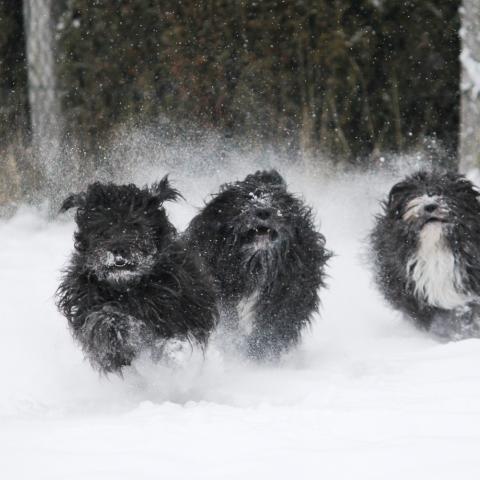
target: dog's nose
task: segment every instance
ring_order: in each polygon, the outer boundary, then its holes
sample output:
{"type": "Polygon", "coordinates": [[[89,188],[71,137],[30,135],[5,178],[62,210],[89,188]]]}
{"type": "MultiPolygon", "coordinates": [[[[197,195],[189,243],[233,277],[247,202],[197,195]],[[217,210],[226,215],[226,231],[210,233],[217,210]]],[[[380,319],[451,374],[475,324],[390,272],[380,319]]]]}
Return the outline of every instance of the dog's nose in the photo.
{"type": "Polygon", "coordinates": [[[432,213],[438,209],[438,205],[435,203],[431,203],[424,206],[424,208],[425,212],[430,213],[432,213]]]}
{"type": "Polygon", "coordinates": [[[258,208],[255,213],[256,213],[256,216],[262,220],[267,220],[271,215],[271,211],[270,209],[262,208],[258,208]]]}

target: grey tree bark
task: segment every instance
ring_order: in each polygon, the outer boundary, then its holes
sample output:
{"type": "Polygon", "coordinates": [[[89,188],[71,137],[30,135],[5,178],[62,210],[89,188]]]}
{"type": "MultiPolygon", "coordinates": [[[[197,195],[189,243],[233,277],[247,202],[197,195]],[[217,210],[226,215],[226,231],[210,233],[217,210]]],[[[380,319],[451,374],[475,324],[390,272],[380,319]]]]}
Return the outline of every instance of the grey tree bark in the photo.
{"type": "Polygon", "coordinates": [[[463,173],[473,168],[480,168],[480,0],[463,0],[463,4],[460,10],[462,24],[460,33],[462,46],[460,59],[462,68],[461,79],[461,114],[459,160],[459,168],[463,173]]]}
{"type": "Polygon", "coordinates": [[[28,75],[28,92],[32,138],[32,145],[35,155],[41,163],[41,168],[47,176],[47,180],[54,174],[56,169],[60,150],[61,134],[60,109],[56,78],[55,41],[53,14],[54,0],[23,0],[24,18],[28,75]]]}

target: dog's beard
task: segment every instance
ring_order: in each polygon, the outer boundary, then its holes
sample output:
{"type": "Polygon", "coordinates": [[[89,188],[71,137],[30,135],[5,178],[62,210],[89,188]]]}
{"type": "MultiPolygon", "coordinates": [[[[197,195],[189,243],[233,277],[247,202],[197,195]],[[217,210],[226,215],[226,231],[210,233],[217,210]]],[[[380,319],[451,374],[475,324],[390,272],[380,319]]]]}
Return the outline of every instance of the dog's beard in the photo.
{"type": "Polygon", "coordinates": [[[238,237],[234,248],[240,255],[239,261],[241,269],[257,284],[262,283],[269,280],[273,281],[285,256],[289,243],[289,238],[286,232],[279,226],[259,226],[248,230],[238,237]]]}
{"type": "Polygon", "coordinates": [[[155,263],[156,252],[143,252],[139,250],[130,250],[127,255],[122,255],[120,259],[118,255],[113,254],[111,251],[100,249],[89,255],[86,263],[88,268],[98,280],[105,282],[115,287],[121,288],[137,284],[144,276],[150,273],[155,263]]]}
{"type": "Polygon", "coordinates": [[[251,246],[244,247],[243,252],[243,268],[247,273],[252,275],[256,278],[266,276],[272,269],[274,262],[274,255],[275,249],[270,245],[260,245],[262,246],[253,245],[251,246]]]}
{"type": "Polygon", "coordinates": [[[462,269],[462,262],[458,261],[451,245],[450,235],[456,224],[456,217],[447,204],[444,198],[423,195],[408,202],[402,217],[409,227],[414,230],[417,239],[415,252],[408,259],[406,267],[409,282],[417,298],[422,302],[431,306],[449,310],[462,306],[472,300],[464,285],[464,277],[465,273],[462,269]],[[425,207],[433,202],[436,206],[435,210],[428,212],[425,207]]]}

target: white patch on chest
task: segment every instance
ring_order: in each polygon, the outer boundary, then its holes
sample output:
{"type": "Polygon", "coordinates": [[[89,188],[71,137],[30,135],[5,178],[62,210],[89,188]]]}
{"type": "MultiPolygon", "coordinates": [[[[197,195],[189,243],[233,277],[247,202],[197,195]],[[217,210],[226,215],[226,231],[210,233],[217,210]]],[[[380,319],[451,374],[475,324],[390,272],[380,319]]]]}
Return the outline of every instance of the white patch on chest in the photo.
{"type": "Polygon", "coordinates": [[[246,335],[250,335],[252,333],[255,320],[255,305],[257,301],[258,297],[258,292],[254,291],[250,296],[242,298],[237,305],[237,311],[239,318],[238,328],[246,335]]]}
{"type": "Polygon", "coordinates": [[[435,222],[427,225],[421,230],[417,252],[407,261],[407,276],[414,285],[414,293],[420,299],[435,307],[450,309],[463,305],[472,298],[464,293],[461,273],[455,262],[455,258],[444,237],[443,230],[443,224],[435,222]]]}

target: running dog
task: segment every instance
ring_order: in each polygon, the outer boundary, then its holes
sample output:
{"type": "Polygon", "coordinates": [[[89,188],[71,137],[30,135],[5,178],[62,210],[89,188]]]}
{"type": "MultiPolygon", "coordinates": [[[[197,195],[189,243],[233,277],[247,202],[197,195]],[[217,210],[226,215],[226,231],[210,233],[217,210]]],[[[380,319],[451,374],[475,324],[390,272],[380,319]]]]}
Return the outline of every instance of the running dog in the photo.
{"type": "Polygon", "coordinates": [[[248,175],[244,180],[223,185],[218,193],[191,222],[185,236],[190,248],[197,252],[216,288],[222,324],[230,326],[230,331],[237,337],[249,356],[258,359],[276,358],[298,342],[304,328],[310,324],[313,315],[319,308],[319,289],[325,286],[325,267],[331,253],[326,249],[324,236],[315,229],[311,209],[298,198],[288,192],[285,181],[277,171],[271,170],[248,175]],[[245,333],[240,332],[239,324],[244,326],[245,333]]]}
{"type": "Polygon", "coordinates": [[[448,338],[461,338],[480,335],[478,322],[480,285],[480,193],[472,183],[460,174],[419,171],[393,186],[383,206],[383,213],[377,218],[375,227],[371,235],[372,255],[374,259],[376,282],[386,298],[393,306],[413,319],[418,326],[448,338]]]}
{"type": "Polygon", "coordinates": [[[182,241],[177,238],[175,229],[168,219],[163,205],[165,201],[178,199],[179,194],[164,177],[159,183],[141,189],[135,186],[94,183],[85,192],[69,196],[63,203],[61,211],[76,208],[75,250],[57,292],[57,305],[67,319],[73,336],[77,340],[93,366],[102,372],[119,372],[133,361],[139,353],[147,349],[158,352],[168,339],[188,340],[204,346],[216,322],[217,317],[214,291],[198,267],[196,259],[188,253],[182,241]]]}

